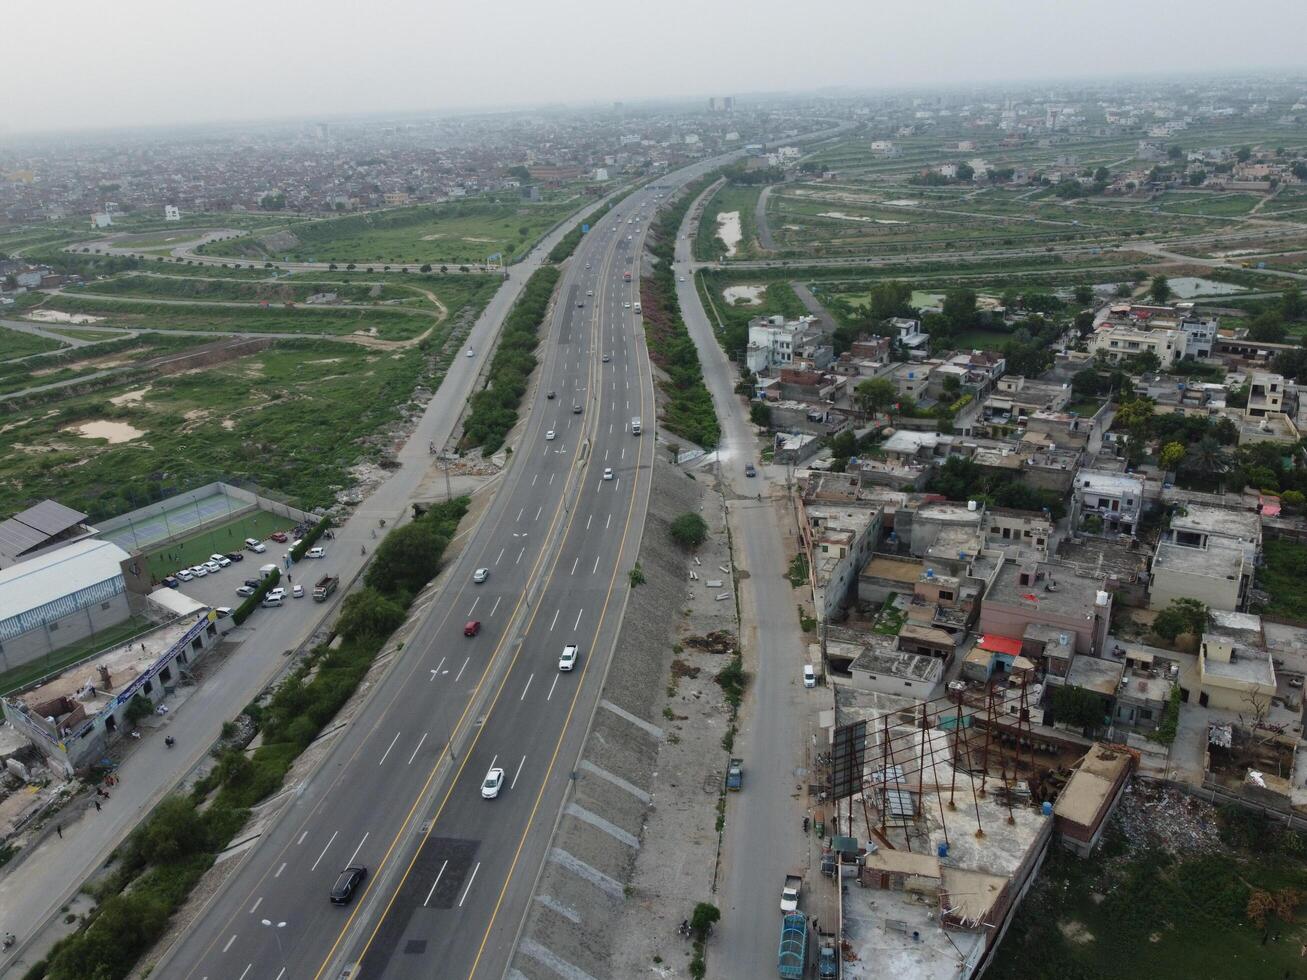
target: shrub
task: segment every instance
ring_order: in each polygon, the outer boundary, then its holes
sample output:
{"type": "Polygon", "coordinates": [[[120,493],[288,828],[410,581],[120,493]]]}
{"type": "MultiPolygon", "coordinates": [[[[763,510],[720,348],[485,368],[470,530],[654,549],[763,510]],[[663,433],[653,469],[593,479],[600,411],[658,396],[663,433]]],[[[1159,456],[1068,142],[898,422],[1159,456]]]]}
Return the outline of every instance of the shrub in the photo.
{"type": "Polygon", "coordinates": [[[747,682],[747,678],[744,671],[742,657],[737,653],[726,666],[714,678],[724,692],[725,700],[733,707],[738,707],[741,702],[747,682]]]}
{"type": "Polygon", "coordinates": [[[677,517],[671,524],[669,528],[669,534],[676,543],[685,548],[695,548],[702,544],[707,538],[707,524],[701,516],[692,512],[686,512],[677,517]]]}
{"type": "Polygon", "coordinates": [[[388,636],[404,622],[405,608],[373,588],[368,587],[346,596],[336,626],[336,631],[349,642],[370,639],[383,639],[388,636]]]}
{"type": "Polygon", "coordinates": [[[418,592],[440,569],[440,557],[448,543],[448,539],[441,537],[430,523],[416,521],[391,531],[376,550],[375,556],[367,572],[366,584],[381,593],[400,594],[410,597],[418,592]]]}

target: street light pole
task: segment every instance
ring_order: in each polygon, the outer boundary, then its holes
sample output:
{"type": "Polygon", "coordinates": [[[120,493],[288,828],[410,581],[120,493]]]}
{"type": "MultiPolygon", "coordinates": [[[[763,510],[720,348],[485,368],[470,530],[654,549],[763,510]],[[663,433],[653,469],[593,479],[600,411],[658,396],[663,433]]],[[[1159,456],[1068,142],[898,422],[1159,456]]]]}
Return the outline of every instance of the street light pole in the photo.
{"type": "Polygon", "coordinates": [[[284,949],[281,942],[279,931],[287,926],[288,923],[284,921],[274,922],[269,919],[265,918],[260,921],[263,926],[271,928],[279,950],[279,956],[284,967],[285,961],[284,949]]]}

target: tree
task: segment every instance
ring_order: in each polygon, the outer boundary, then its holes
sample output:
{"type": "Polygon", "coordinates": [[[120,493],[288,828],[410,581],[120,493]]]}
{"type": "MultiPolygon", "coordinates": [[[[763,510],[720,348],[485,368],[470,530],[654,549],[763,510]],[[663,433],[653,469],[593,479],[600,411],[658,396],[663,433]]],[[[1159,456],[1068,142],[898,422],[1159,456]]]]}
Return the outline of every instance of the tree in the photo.
{"type": "Polygon", "coordinates": [[[1287,329],[1279,313],[1274,310],[1269,310],[1255,317],[1250,324],[1247,334],[1248,339],[1256,342],[1269,343],[1282,343],[1287,336],[1287,329]]]}
{"type": "Polygon", "coordinates": [[[367,573],[366,584],[370,587],[391,595],[405,594],[412,597],[439,571],[440,557],[448,543],[428,524],[420,520],[392,530],[376,549],[375,557],[367,573]]]}
{"type": "Polygon", "coordinates": [[[1155,404],[1150,398],[1136,398],[1123,404],[1117,412],[1115,418],[1115,422],[1124,428],[1146,431],[1153,417],[1155,404]]]}
{"type": "Polygon", "coordinates": [[[338,633],[347,641],[356,641],[370,638],[376,640],[384,639],[403,623],[406,615],[404,607],[373,588],[365,588],[349,594],[345,599],[336,628],[338,633]]]}
{"type": "Polygon", "coordinates": [[[329,270],[332,271],[336,271],[337,269],[337,264],[335,263],[330,263],[329,266],[329,270]]]}
{"type": "Polygon", "coordinates": [[[977,307],[977,295],[973,290],[962,288],[949,289],[945,294],[942,306],[944,316],[954,329],[965,329],[973,324],[977,307]]]}
{"type": "Polygon", "coordinates": [[[971,181],[974,176],[975,172],[974,167],[964,162],[958,164],[955,171],[957,180],[963,182],[971,181]]]}
{"type": "Polygon", "coordinates": [[[1150,297],[1158,304],[1165,304],[1172,294],[1167,278],[1160,274],[1153,277],[1149,290],[1150,297]]]}
{"type": "Polygon", "coordinates": [[[1199,600],[1185,597],[1172,600],[1167,607],[1158,613],[1153,622],[1152,631],[1158,636],[1173,643],[1180,634],[1187,633],[1196,637],[1201,636],[1206,627],[1208,615],[1208,607],[1199,600]]]}
{"type": "Polygon", "coordinates": [[[1106,166],[1100,166],[1094,171],[1093,178],[1096,183],[1102,183],[1104,184],[1110,180],[1110,172],[1106,166]]]}
{"type": "Polygon", "coordinates": [[[1073,291],[1073,297],[1076,303],[1081,306],[1088,306],[1093,300],[1093,290],[1091,285],[1087,284],[1078,284],[1073,291]]]}
{"type": "Polygon", "coordinates": [[[675,518],[669,527],[669,534],[676,543],[685,549],[696,548],[706,540],[708,531],[707,524],[701,516],[692,512],[686,512],[675,518]]]}
{"type": "Polygon", "coordinates": [[[890,407],[898,400],[898,392],[894,383],[885,378],[875,378],[862,381],[855,387],[854,400],[860,411],[869,417],[879,411],[889,412],[890,407]]]}
{"type": "Polygon", "coordinates": [[[1173,144],[1167,148],[1167,157],[1171,160],[1178,160],[1181,158],[1183,151],[1181,147],[1173,144]]]}
{"type": "Polygon", "coordinates": [[[1307,318],[1307,302],[1304,298],[1300,286],[1292,285],[1285,289],[1281,296],[1279,312],[1285,320],[1291,322],[1307,318]]]}
{"type": "Polygon", "coordinates": [[[1237,161],[1241,163],[1247,162],[1252,157],[1252,151],[1250,147],[1245,146],[1236,151],[1235,157],[1237,161]]]}
{"type": "Polygon", "coordinates": [[[428,263],[424,264],[420,267],[420,272],[425,274],[432,272],[432,265],[428,263]]]}
{"type": "Polygon", "coordinates": [[[1163,446],[1159,455],[1159,464],[1162,470],[1172,472],[1177,468],[1187,452],[1185,445],[1179,442],[1170,442],[1163,446]]]}
{"type": "Polygon", "coordinates": [[[1128,283],[1122,282],[1117,285],[1114,292],[1117,298],[1129,298],[1133,292],[1132,286],[1128,283]]]}
{"type": "Polygon", "coordinates": [[[1106,390],[1107,380],[1095,369],[1090,366],[1079,371],[1072,377],[1071,384],[1074,394],[1082,396],[1095,396],[1106,390]]]}
{"type": "Polygon", "coordinates": [[[715,905],[705,902],[701,902],[696,904],[690,919],[691,930],[699,941],[705,940],[711,927],[721,919],[721,913],[715,905]]]}
{"type": "Polygon", "coordinates": [[[1217,480],[1230,469],[1230,459],[1219,443],[1212,436],[1204,436],[1197,443],[1190,445],[1180,466],[1181,470],[1189,474],[1199,475],[1206,481],[1217,480]]]}
{"type": "Polygon", "coordinates": [[[1281,503],[1286,507],[1296,511],[1301,511],[1307,501],[1307,497],[1301,492],[1294,489],[1284,491],[1281,495],[1281,503]]]}
{"type": "Polygon", "coordinates": [[[763,427],[770,427],[771,421],[771,407],[766,401],[753,401],[750,405],[750,419],[756,425],[763,427]]]}
{"type": "Polygon", "coordinates": [[[942,385],[943,391],[951,398],[956,400],[961,390],[961,381],[959,377],[955,375],[948,375],[943,380],[942,385]]]}
{"type": "Polygon", "coordinates": [[[1051,702],[1055,719],[1059,722],[1079,727],[1086,732],[1091,732],[1104,722],[1105,710],[1103,701],[1098,695],[1079,687],[1063,685],[1053,687],[1051,702]]]}

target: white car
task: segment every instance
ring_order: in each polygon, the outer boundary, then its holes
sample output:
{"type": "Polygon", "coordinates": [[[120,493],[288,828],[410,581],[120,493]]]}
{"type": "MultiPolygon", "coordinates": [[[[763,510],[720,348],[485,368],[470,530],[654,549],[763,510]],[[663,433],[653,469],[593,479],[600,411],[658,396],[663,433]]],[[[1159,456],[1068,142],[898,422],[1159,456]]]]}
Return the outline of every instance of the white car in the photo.
{"type": "Polygon", "coordinates": [[[605,468],[603,472],[603,479],[610,481],[614,479],[614,472],[612,468],[605,468]]]}
{"type": "Polygon", "coordinates": [[[587,290],[587,296],[589,297],[593,297],[593,290],[587,290]]]}
{"type": "Polygon", "coordinates": [[[175,577],[179,580],[185,582],[191,581],[194,577],[193,573],[188,569],[183,569],[175,573],[175,577]]]}
{"type": "Polygon", "coordinates": [[[222,554],[214,554],[210,556],[210,562],[215,562],[222,568],[228,567],[231,563],[231,559],[222,554]]]}
{"type": "Polygon", "coordinates": [[[469,348],[466,352],[466,357],[471,358],[475,356],[473,348],[469,348]]]}
{"type": "Polygon", "coordinates": [[[555,430],[548,430],[545,435],[545,441],[554,441],[556,437],[556,433],[555,430]]]}
{"type": "Polygon", "coordinates": [[[578,648],[575,644],[567,644],[560,656],[558,667],[560,671],[567,672],[573,670],[579,655],[578,648]]]}
{"type": "Polygon", "coordinates": [[[286,594],[286,589],[281,586],[277,586],[266,592],[266,597],[273,597],[284,598],[286,594]]]}
{"type": "Polygon", "coordinates": [[[479,568],[475,570],[473,577],[473,583],[478,584],[484,583],[487,580],[490,573],[488,568],[479,568]]]}
{"type": "Polygon", "coordinates": [[[205,567],[210,574],[215,574],[221,571],[221,565],[215,561],[210,560],[210,561],[204,563],[203,567],[205,567]]]}
{"type": "Polygon", "coordinates": [[[291,593],[293,598],[302,598],[304,595],[304,590],[303,586],[299,584],[295,584],[292,589],[291,593]]]}
{"type": "Polygon", "coordinates": [[[602,356],[602,363],[609,363],[611,360],[611,355],[608,353],[604,353],[602,356]]]}
{"type": "Polygon", "coordinates": [[[503,785],[505,776],[504,769],[497,767],[493,767],[488,770],[481,787],[481,795],[483,799],[493,799],[498,796],[503,785]]]}
{"type": "Polygon", "coordinates": [[[210,573],[205,565],[198,565],[190,568],[191,574],[196,577],[205,577],[210,573]]]}
{"type": "Polygon", "coordinates": [[[631,306],[630,302],[624,302],[624,309],[629,309],[632,307],[631,306]]]}
{"type": "Polygon", "coordinates": [[[683,283],[686,281],[684,276],[680,276],[682,277],[679,277],[679,281],[683,283]]]}
{"type": "Polygon", "coordinates": [[[306,552],[305,557],[311,559],[320,559],[325,557],[325,553],[324,548],[317,546],[311,548],[306,552]]]}
{"type": "Polygon", "coordinates": [[[248,597],[255,594],[256,590],[252,587],[247,585],[241,585],[236,591],[237,595],[244,597],[248,597]]]}
{"type": "Polygon", "coordinates": [[[816,671],[812,664],[805,664],[803,667],[803,686],[806,688],[815,688],[817,679],[816,671]]]}

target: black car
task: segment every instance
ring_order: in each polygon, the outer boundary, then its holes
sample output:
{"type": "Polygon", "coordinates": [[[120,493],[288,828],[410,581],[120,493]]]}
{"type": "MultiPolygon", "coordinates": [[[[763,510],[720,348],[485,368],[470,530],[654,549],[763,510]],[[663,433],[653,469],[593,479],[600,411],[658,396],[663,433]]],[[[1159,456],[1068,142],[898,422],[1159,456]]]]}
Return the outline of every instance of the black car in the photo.
{"type": "Polygon", "coordinates": [[[578,403],[574,403],[572,410],[573,414],[582,414],[582,406],[578,403]]]}
{"type": "Polygon", "coordinates": [[[552,390],[548,391],[546,396],[548,400],[553,400],[556,396],[556,392],[552,390]]]}
{"type": "Polygon", "coordinates": [[[258,580],[254,579],[248,579],[244,580],[243,584],[254,589],[258,589],[262,583],[258,580]]]}
{"type": "Polygon", "coordinates": [[[239,551],[226,553],[225,557],[234,563],[243,561],[244,557],[243,553],[239,551]]]}
{"type": "Polygon", "coordinates": [[[344,905],[351,901],[355,892],[365,879],[367,874],[367,868],[360,866],[353,866],[343,870],[338,876],[330,892],[330,900],[333,904],[344,905]]]}
{"type": "Polygon", "coordinates": [[[167,576],[162,581],[163,585],[169,588],[175,589],[179,588],[179,580],[172,576],[167,576]]]}

